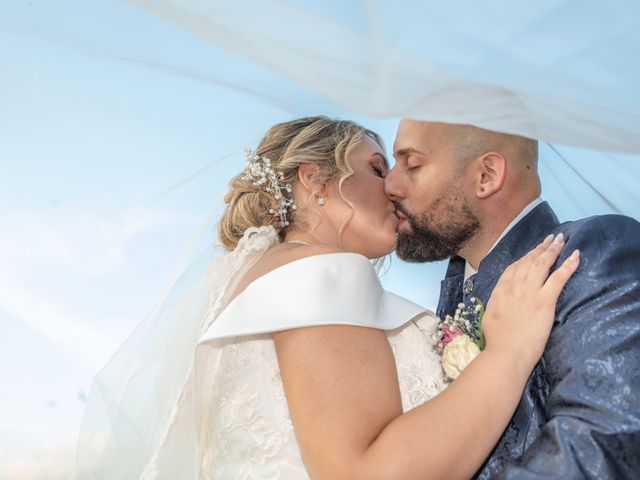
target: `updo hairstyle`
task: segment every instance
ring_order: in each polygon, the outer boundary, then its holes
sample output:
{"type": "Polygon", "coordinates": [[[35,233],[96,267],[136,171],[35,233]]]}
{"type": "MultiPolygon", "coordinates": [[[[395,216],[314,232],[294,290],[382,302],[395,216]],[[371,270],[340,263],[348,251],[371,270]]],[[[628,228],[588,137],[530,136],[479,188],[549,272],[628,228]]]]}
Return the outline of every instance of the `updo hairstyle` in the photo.
{"type": "MultiPolygon", "coordinates": [[[[293,187],[298,181],[298,167],[303,164],[315,164],[321,167],[313,181],[322,186],[338,179],[340,195],[342,184],[353,172],[347,161],[348,154],[360,144],[366,134],[383,148],[383,142],[377,134],[351,121],[330,119],[323,116],[315,116],[298,119],[274,125],[267,132],[261,141],[256,151],[257,156],[269,158],[272,168],[283,175],[282,184],[289,184],[293,187]]],[[[296,210],[290,209],[287,214],[288,226],[283,227],[280,218],[269,211],[279,209],[279,202],[273,194],[245,179],[242,172],[230,181],[230,190],[225,196],[226,209],[220,220],[218,227],[218,235],[221,243],[226,250],[230,251],[234,249],[248,228],[254,226],[271,226],[278,232],[281,242],[287,231],[301,230],[309,227],[296,221],[296,210]]]]}

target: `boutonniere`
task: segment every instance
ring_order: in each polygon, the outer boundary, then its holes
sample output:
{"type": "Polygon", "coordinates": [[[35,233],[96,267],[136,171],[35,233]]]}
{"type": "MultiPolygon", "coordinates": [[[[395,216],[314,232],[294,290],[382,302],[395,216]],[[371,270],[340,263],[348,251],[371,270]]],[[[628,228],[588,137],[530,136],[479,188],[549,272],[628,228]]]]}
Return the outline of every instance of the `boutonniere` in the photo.
{"type": "Polygon", "coordinates": [[[485,347],[485,341],[481,326],[482,320],[485,310],[483,303],[475,297],[471,297],[469,305],[460,303],[453,317],[448,315],[439,323],[436,336],[436,348],[441,357],[442,366],[445,373],[452,380],[458,377],[464,369],[485,347]]]}

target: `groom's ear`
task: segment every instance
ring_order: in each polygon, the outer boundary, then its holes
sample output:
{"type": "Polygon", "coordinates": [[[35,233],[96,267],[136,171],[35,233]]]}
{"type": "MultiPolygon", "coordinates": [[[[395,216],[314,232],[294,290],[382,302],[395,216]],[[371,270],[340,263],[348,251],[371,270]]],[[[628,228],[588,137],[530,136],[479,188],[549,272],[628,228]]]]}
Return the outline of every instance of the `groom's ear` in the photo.
{"type": "Polygon", "coordinates": [[[475,193],[478,198],[483,199],[488,198],[502,189],[506,178],[507,170],[507,161],[504,156],[497,152],[487,152],[476,159],[475,163],[476,167],[476,178],[475,193]]]}

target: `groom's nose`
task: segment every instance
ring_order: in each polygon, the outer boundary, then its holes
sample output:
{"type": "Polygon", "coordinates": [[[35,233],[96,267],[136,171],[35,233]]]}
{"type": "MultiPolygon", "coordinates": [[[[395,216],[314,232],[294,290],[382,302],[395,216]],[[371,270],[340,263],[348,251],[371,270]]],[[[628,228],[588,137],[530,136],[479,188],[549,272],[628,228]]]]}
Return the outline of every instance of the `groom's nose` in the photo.
{"type": "Polygon", "coordinates": [[[400,200],[405,198],[404,189],[400,177],[401,175],[396,165],[391,169],[387,173],[384,180],[384,187],[385,193],[389,199],[395,201],[400,200]]]}

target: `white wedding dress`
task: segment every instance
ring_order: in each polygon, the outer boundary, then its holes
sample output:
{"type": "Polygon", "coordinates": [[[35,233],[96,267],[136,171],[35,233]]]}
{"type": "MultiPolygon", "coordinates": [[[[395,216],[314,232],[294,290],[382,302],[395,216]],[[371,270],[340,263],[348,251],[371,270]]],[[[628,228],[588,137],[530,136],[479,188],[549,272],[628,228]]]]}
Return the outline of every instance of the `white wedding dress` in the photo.
{"type": "MultiPolygon", "coordinates": [[[[146,434],[147,440],[133,447],[126,444],[133,438],[134,424],[136,437],[150,431],[160,420],[155,412],[168,397],[167,375],[157,371],[152,389],[163,393],[145,401],[132,381],[118,410],[112,409],[121,420],[112,422],[112,433],[104,451],[88,453],[75,478],[126,478],[147,480],[204,479],[309,479],[302,460],[289,413],[271,332],[300,327],[331,324],[354,325],[385,330],[395,357],[403,407],[405,411],[424,403],[444,389],[446,384],[433,339],[437,321],[434,314],[403,298],[383,290],[373,266],[367,258],[353,253],[326,254],[304,258],[282,266],[257,279],[229,303],[228,298],[241,275],[279,238],[271,227],[250,228],[235,250],[213,265],[211,270],[210,297],[206,312],[197,323],[200,334],[189,356],[180,349],[170,353],[169,365],[191,358],[181,386],[172,381],[176,394],[166,406],[161,435],[146,434]]],[[[181,327],[189,328],[188,320],[181,327]]],[[[95,445],[96,439],[85,443],[95,445]]]]}
{"type": "Polygon", "coordinates": [[[363,256],[349,253],[341,253],[309,257],[287,264],[268,273],[255,281],[225,308],[199,342],[196,369],[197,395],[202,406],[201,477],[208,479],[297,479],[308,478],[298,447],[286,400],[273,341],[270,332],[299,327],[328,324],[359,325],[387,330],[396,361],[403,407],[405,411],[424,403],[442,390],[446,385],[433,341],[437,318],[411,302],[383,290],[371,262],[363,256]],[[217,359],[214,375],[210,376],[211,364],[206,351],[212,350],[217,359]]]}
{"type": "MultiPolygon", "coordinates": [[[[204,432],[201,478],[212,479],[309,479],[301,458],[288,410],[273,343],[269,335],[254,335],[230,340],[223,348],[219,370],[214,382],[219,388],[212,389],[206,397],[207,411],[204,432]]],[[[404,412],[420,405],[441,391],[445,386],[438,358],[431,347],[434,322],[433,316],[425,315],[389,332],[388,337],[395,355],[404,412]]]]}

